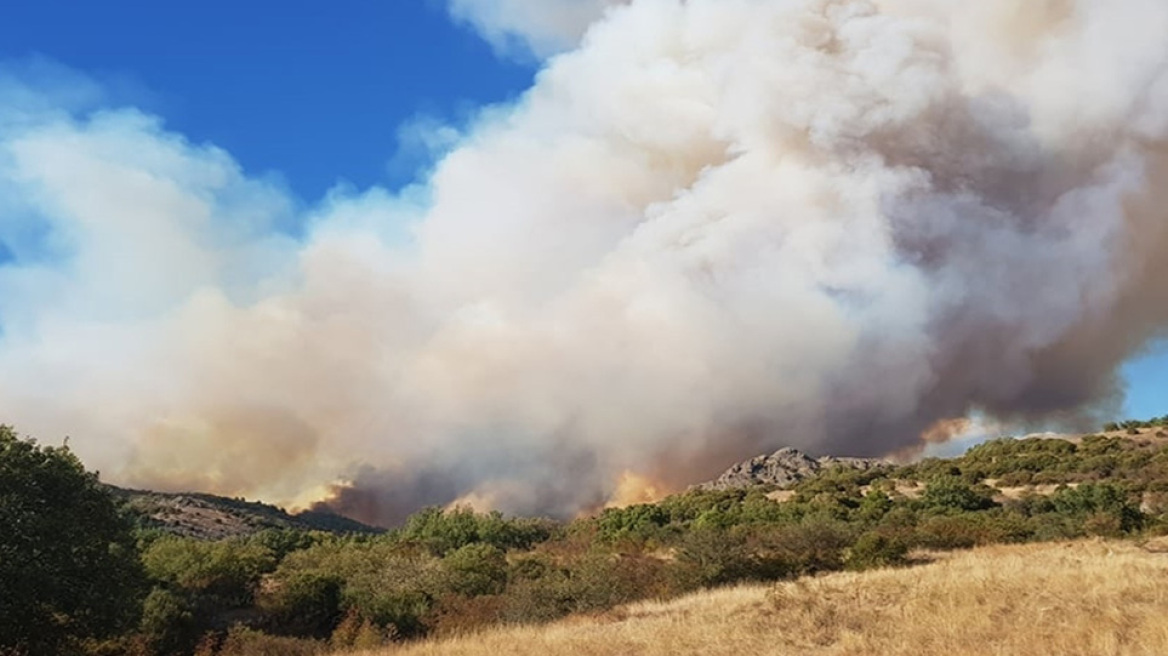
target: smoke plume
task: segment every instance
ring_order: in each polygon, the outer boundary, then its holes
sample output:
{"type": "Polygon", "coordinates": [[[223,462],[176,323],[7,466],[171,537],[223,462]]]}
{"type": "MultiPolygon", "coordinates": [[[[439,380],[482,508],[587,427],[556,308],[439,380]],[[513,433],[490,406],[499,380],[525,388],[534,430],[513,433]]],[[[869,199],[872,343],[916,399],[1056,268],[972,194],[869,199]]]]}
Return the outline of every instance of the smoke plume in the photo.
{"type": "Polygon", "coordinates": [[[0,236],[11,256],[0,268],[0,417],[37,436],[72,435],[74,448],[116,482],[160,488],[191,488],[291,502],[318,501],[363,519],[391,523],[419,506],[469,498],[508,511],[565,515],[604,504],[632,476],[662,489],[698,482],[737,460],[784,445],[838,455],[882,455],[912,449],[937,422],[977,414],[999,421],[1074,424],[1120,399],[1116,368],[1168,325],[1168,5],[1160,0],[663,0],[492,3],[452,0],[452,10],[496,41],[520,38],[539,54],[568,49],[546,60],[533,88],[512,106],[487,109],[426,178],[403,190],[339,191],[308,205],[271,180],[250,177],[224,152],[168,132],[157,118],[0,72],[0,236]]]}
{"type": "Polygon", "coordinates": [[[628,0],[448,0],[450,14],[457,20],[470,24],[500,53],[506,55],[531,55],[542,57],[569,49],[577,45],[588,28],[602,17],[607,7],[626,4],[628,0]]]}

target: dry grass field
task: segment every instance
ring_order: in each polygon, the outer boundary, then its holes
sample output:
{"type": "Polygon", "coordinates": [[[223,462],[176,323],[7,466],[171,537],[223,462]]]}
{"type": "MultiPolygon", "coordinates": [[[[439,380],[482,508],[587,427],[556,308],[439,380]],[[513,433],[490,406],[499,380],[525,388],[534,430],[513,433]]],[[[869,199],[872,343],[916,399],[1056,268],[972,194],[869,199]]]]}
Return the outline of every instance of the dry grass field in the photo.
{"type": "Polygon", "coordinates": [[[991,547],[935,557],[932,562],[904,569],[835,574],[776,585],[715,590],[666,603],[640,603],[600,616],[574,619],[542,627],[517,627],[490,631],[453,640],[429,642],[370,652],[365,656],[569,656],[777,655],[874,655],[887,656],[1042,655],[1168,655],[1168,552],[1168,545],[1090,541],[1073,543],[991,547]]]}

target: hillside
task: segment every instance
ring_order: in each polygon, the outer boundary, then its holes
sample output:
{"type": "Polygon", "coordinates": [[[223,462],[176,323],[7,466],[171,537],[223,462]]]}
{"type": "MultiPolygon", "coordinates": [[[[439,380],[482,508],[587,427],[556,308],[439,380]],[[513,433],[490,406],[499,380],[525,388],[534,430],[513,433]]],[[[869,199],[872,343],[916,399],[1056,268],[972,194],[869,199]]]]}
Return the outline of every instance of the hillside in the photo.
{"type": "Polygon", "coordinates": [[[668,603],[646,602],[622,607],[599,616],[571,619],[543,627],[523,627],[494,630],[456,640],[427,642],[404,648],[365,652],[365,656],[483,656],[501,654],[544,656],[562,654],[667,656],[681,654],[728,655],[763,654],[916,656],[920,654],[1026,656],[1045,654],[1068,656],[1168,654],[1168,629],[1162,619],[1168,612],[1168,557],[1161,542],[1141,545],[1127,542],[1082,541],[1071,543],[986,547],[950,555],[932,554],[933,562],[915,567],[829,575],[790,582],[704,591],[668,603]]]}
{"type": "Polygon", "coordinates": [[[266,529],[277,529],[371,534],[383,531],[341,516],[325,512],[307,512],[291,514],[273,505],[199,493],[166,493],[126,489],[108,486],[111,491],[134,516],[142,528],[154,528],[179,536],[210,540],[247,536],[266,529]]]}
{"type": "Polygon", "coordinates": [[[368,535],[333,516],[292,515],[272,506],[197,494],[164,494],[114,490],[143,523],[163,530],[136,533],[136,550],[150,590],[138,625],[86,654],[150,656],[305,656],[394,645],[408,654],[478,654],[464,636],[481,636],[486,648],[512,654],[523,640],[548,653],[791,653],[795,654],[1026,653],[1167,653],[1168,631],[1149,629],[1148,618],[1165,610],[1164,568],[1168,566],[1168,537],[1168,428],[1163,419],[1092,435],[1003,438],[986,442],[953,459],[928,458],[909,464],[812,459],[788,448],[735,468],[758,484],[715,489],[699,486],[650,504],[613,508],[569,521],[509,517],[466,509],[423,508],[394,530],[368,535]]]}

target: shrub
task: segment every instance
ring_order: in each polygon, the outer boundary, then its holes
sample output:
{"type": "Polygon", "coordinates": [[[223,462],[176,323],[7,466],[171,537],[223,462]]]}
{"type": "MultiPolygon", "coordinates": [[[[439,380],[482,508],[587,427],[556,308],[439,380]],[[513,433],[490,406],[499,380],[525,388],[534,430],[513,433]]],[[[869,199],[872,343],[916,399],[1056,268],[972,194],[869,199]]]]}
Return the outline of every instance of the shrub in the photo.
{"type": "Polygon", "coordinates": [[[892,510],[895,504],[889,495],[882,491],[874,490],[864,496],[857,509],[856,515],[859,519],[870,522],[876,522],[883,518],[888,512],[892,510]]]}
{"type": "Polygon", "coordinates": [[[191,648],[200,637],[202,623],[196,605],[187,595],[162,588],[155,588],[145,599],[141,618],[140,631],[154,651],[163,654],[175,654],[185,652],[191,648]]]}
{"type": "Polygon", "coordinates": [[[926,486],[921,498],[922,505],[931,512],[946,513],[973,512],[991,508],[997,505],[992,499],[989,489],[979,489],[959,478],[948,476],[931,480],[926,486]]]}
{"type": "Polygon", "coordinates": [[[437,602],[425,621],[432,635],[443,638],[463,635],[500,622],[507,599],[499,595],[482,596],[471,598],[455,595],[448,595],[437,602]]]}
{"type": "Polygon", "coordinates": [[[976,516],[960,514],[947,516],[943,515],[929,517],[919,526],[916,535],[917,544],[926,548],[942,550],[971,548],[981,542],[982,530],[976,516]]]}
{"type": "Polygon", "coordinates": [[[282,633],[306,637],[325,638],[330,635],[340,620],[342,614],[341,605],[344,580],[337,576],[313,572],[297,572],[276,584],[261,600],[261,606],[268,612],[270,621],[282,633]]]}
{"type": "Polygon", "coordinates": [[[217,605],[229,608],[239,608],[252,604],[257,585],[263,575],[274,570],[277,563],[274,552],[261,544],[238,539],[209,542],[186,538],[166,537],[152,543],[141,556],[148,574],[157,581],[208,597],[217,605]]]}
{"type": "Polygon", "coordinates": [[[229,631],[218,652],[219,656],[317,656],[328,652],[326,643],[296,638],[273,636],[237,625],[229,631]]]}
{"type": "Polygon", "coordinates": [[[1144,524],[1144,517],[1137,506],[1130,502],[1126,494],[1114,485],[1108,484],[1084,484],[1076,488],[1064,488],[1057,491],[1051,498],[1054,510],[1061,514],[1082,519],[1086,531],[1086,520],[1091,517],[1092,530],[1106,530],[1106,526],[1115,528],[1112,534],[1129,533],[1138,529],[1144,524]],[[1113,520],[1104,520],[1103,516],[1110,516],[1113,520]]]}
{"type": "Polygon", "coordinates": [[[678,545],[676,555],[677,568],[675,574],[678,585],[685,589],[694,589],[738,581],[748,576],[752,569],[752,557],[742,536],[721,528],[701,527],[692,529],[683,535],[678,545]]]}
{"type": "Polygon", "coordinates": [[[598,536],[605,541],[612,542],[623,539],[646,540],[657,534],[659,529],[670,522],[670,516],[664,508],[655,504],[642,504],[620,509],[607,509],[597,518],[598,536]]]}
{"type": "Polygon", "coordinates": [[[501,549],[526,549],[537,543],[548,539],[551,535],[551,526],[548,522],[536,519],[507,519],[497,512],[478,514],[467,508],[460,508],[448,511],[433,506],[410,516],[398,534],[400,540],[417,542],[425,545],[436,555],[441,556],[472,543],[486,543],[501,549]]]}
{"type": "Polygon", "coordinates": [[[380,626],[367,617],[363,617],[358,611],[352,610],[347,614],[334,631],[330,639],[331,648],[345,650],[371,649],[387,644],[396,638],[398,634],[393,626],[385,627],[380,626]]]}
{"type": "Polygon", "coordinates": [[[508,568],[504,552],[491,544],[480,543],[466,545],[447,555],[441,563],[449,576],[445,586],[456,594],[469,597],[494,594],[499,594],[505,586],[508,578],[508,568]]]}
{"type": "Polygon", "coordinates": [[[909,547],[903,541],[877,533],[871,532],[862,535],[848,551],[845,562],[847,568],[853,570],[860,570],[901,565],[905,563],[909,547]]]}
{"type": "Polygon", "coordinates": [[[845,522],[811,517],[798,524],[760,527],[750,532],[747,563],[743,575],[739,577],[757,580],[773,580],[794,575],[804,575],[837,570],[843,568],[845,551],[853,543],[853,531],[845,522]]]}

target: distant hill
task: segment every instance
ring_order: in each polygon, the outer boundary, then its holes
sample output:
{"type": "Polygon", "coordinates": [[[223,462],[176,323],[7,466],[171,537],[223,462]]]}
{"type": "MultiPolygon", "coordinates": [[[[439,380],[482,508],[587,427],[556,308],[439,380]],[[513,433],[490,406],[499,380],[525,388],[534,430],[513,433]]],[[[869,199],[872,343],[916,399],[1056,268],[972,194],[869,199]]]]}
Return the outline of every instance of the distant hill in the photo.
{"type": "Polygon", "coordinates": [[[291,514],[273,505],[200,493],[166,493],[126,489],[108,485],[111,491],[130,512],[136,516],[141,526],[158,529],[181,536],[211,540],[248,535],[267,529],[291,529],[337,533],[379,533],[383,530],[332,513],[313,511],[291,514]]]}

